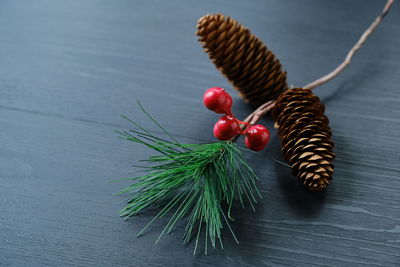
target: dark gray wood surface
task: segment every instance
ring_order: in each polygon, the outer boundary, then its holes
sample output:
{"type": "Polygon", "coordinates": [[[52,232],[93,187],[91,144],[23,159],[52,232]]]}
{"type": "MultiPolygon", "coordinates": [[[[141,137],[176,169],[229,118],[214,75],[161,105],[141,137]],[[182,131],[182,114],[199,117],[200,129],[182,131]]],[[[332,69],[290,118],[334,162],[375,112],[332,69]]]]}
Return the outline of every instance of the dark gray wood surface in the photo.
{"type": "MultiPolygon", "coordinates": [[[[213,140],[211,128],[217,117],[202,106],[201,98],[204,90],[212,86],[223,86],[234,95],[234,111],[242,118],[252,110],[240,99],[203,53],[194,33],[197,19],[207,13],[220,12],[232,16],[254,31],[278,56],[289,74],[289,83],[301,86],[328,72],[341,61],[348,50],[381,9],[385,1],[321,1],[317,0],[285,1],[280,0],[258,1],[204,1],[50,0],[25,1],[1,0],[0,8],[0,265],[9,266],[124,266],[202,266],[400,266],[400,5],[396,2],[390,14],[343,74],[328,84],[315,90],[326,104],[336,144],[337,159],[334,181],[324,194],[312,194],[300,187],[288,168],[272,161],[267,155],[281,160],[279,141],[274,132],[269,148],[260,155],[245,154],[261,179],[260,185],[263,196],[256,213],[236,208],[237,221],[233,224],[240,241],[240,246],[225,232],[225,250],[215,250],[205,257],[202,250],[196,257],[192,255],[193,245],[182,246],[183,229],[178,229],[154,246],[162,224],[157,224],[142,238],[134,237],[152,216],[146,213],[129,221],[120,219],[116,213],[123,205],[123,197],[111,196],[127,183],[108,183],[111,179],[125,177],[132,171],[131,165],[151,153],[140,146],[118,139],[113,131],[128,128],[129,124],[118,116],[123,113],[148,126],[148,121],[138,110],[134,100],[140,99],[149,111],[183,142],[203,142],[213,140]]],[[[273,126],[268,119],[264,124],[273,126]]]]}

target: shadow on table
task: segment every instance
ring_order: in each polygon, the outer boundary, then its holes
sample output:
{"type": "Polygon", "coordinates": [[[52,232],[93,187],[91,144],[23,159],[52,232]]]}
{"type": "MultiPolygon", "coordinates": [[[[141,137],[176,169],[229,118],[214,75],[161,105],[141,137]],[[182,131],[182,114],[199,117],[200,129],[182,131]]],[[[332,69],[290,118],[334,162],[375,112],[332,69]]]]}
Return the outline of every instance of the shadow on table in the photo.
{"type": "Polygon", "coordinates": [[[285,198],[287,203],[287,207],[289,208],[300,217],[305,218],[311,218],[315,216],[320,212],[323,207],[325,202],[326,196],[325,192],[311,192],[300,183],[297,179],[292,173],[290,167],[284,166],[282,164],[276,163],[275,169],[277,173],[277,183],[280,190],[282,194],[285,198]]]}

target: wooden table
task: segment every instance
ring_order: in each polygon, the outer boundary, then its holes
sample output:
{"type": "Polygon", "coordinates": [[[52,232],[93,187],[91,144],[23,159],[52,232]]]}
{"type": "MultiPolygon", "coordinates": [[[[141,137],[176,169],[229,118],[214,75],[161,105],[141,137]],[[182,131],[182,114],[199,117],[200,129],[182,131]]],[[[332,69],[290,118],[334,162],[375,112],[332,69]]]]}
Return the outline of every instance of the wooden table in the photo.
{"type": "MultiPolygon", "coordinates": [[[[217,249],[205,257],[202,250],[196,256],[192,256],[193,244],[182,246],[183,229],[178,228],[158,244],[153,245],[163,225],[157,223],[143,238],[134,237],[153,215],[146,213],[129,221],[122,220],[117,213],[123,206],[124,197],[112,195],[127,183],[109,183],[113,179],[127,177],[132,165],[152,153],[143,147],[118,139],[114,130],[125,130],[131,126],[118,115],[124,114],[149,127],[151,123],[137,110],[136,99],[140,99],[146,108],[181,141],[194,143],[214,141],[211,128],[217,117],[202,106],[201,96],[207,87],[222,86],[234,95],[234,110],[241,119],[251,111],[214,67],[203,52],[194,34],[197,19],[207,13],[221,12],[236,18],[267,43],[280,59],[288,74],[290,84],[301,86],[328,72],[340,62],[362,32],[380,11],[385,1],[323,1],[313,0],[291,1],[162,1],[48,0],[28,1],[2,0],[0,7],[0,265],[9,266],[188,266],[192,265],[243,266],[400,266],[400,5],[396,2],[391,12],[345,72],[330,83],[314,90],[326,104],[336,145],[337,160],[334,181],[324,194],[312,194],[301,187],[288,169],[269,158],[281,159],[279,140],[274,129],[270,147],[259,155],[246,152],[246,157],[261,179],[260,186],[263,197],[255,212],[235,208],[237,219],[233,225],[240,241],[240,246],[225,232],[225,250],[217,249]]],[[[262,122],[272,128],[271,119],[262,122]]]]}

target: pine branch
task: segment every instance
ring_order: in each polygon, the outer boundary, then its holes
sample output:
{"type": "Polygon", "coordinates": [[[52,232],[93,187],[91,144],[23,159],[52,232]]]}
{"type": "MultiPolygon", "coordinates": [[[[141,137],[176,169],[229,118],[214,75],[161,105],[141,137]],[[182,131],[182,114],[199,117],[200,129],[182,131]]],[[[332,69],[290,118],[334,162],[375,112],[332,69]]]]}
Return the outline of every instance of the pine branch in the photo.
{"type": "Polygon", "coordinates": [[[160,211],[155,216],[139,233],[138,236],[142,235],[152,223],[170,213],[169,220],[156,241],[156,243],[165,235],[171,232],[178,221],[185,219],[186,223],[184,238],[184,243],[188,243],[195,238],[195,246],[194,253],[196,253],[201,233],[205,233],[205,253],[207,253],[207,244],[209,240],[214,249],[218,241],[223,249],[221,228],[226,224],[237,243],[236,237],[229,224],[233,219],[231,213],[233,202],[238,199],[243,207],[248,203],[254,210],[254,205],[261,196],[256,185],[258,178],[243,158],[237,145],[230,141],[201,144],[181,144],[168,133],[139,103],[142,110],[171,140],[167,140],[156,136],[139,124],[124,117],[136,126],[137,130],[118,132],[121,138],[147,146],[158,153],[142,161],[145,163],[144,169],[148,170],[145,175],[124,179],[136,182],[124,188],[117,194],[130,194],[127,204],[120,212],[121,216],[128,218],[138,214],[144,210],[153,207],[159,207],[160,211]]]}

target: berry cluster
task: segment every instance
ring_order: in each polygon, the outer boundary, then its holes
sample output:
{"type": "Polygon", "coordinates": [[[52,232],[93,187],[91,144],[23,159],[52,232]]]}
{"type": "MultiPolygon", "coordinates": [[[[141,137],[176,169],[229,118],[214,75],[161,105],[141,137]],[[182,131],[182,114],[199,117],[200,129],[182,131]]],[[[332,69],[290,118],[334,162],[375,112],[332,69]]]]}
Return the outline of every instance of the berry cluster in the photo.
{"type": "Polygon", "coordinates": [[[270,138],[269,130],[265,127],[261,125],[254,125],[238,120],[233,114],[231,110],[232,104],[232,98],[223,88],[213,87],[207,90],[204,95],[203,98],[204,105],[209,109],[220,114],[225,114],[216,123],[213,130],[215,137],[221,140],[231,140],[235,136],[239,134],[246,135],[245,143],[248,148],[255,151],[259,151],[265,148],[270,138]],[[245,125],[244,129],[240,128],[240,124],[245,125]]]}

